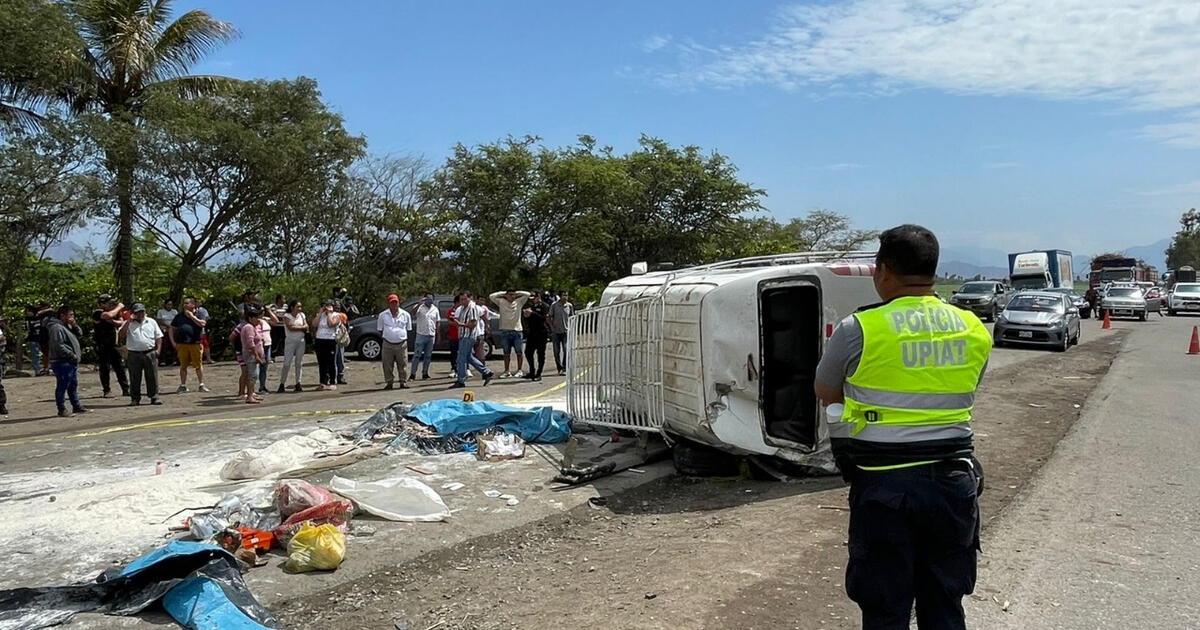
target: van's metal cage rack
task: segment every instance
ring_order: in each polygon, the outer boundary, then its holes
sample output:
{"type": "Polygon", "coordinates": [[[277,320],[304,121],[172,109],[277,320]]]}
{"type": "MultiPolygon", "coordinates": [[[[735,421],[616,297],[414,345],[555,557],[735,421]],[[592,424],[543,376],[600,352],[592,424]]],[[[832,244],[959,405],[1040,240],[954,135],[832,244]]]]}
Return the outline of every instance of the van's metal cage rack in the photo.
{"type": "Polygon", "coordinates": [[[874,259],[874,251],[815,251],[751,257],[692,267],[669,274],[654,294],[603,306],[589,308],[576,313],[568,323],[567,360],[567,396],[568,410],[576,421],[598,426],[645,431],[662,431],[666,421],[664,394],[664,334],[665,294],[680,272],[694,273],[715,270],[874,259]]]}

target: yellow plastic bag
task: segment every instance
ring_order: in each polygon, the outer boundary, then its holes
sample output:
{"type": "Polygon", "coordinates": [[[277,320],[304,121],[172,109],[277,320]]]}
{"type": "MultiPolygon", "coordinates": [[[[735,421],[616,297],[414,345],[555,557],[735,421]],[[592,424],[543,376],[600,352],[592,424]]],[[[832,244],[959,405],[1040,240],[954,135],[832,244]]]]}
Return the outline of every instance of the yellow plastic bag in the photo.
{"type": "Polygon", "coordinates": [[[346,547],[345,535],[335,526],[330,524],[315,526],[306,521],[288,544],[287,549],[289,557],[284,567],[286,571],[296,573],[317,570],[336,570],[344,559],[346,547]]]}

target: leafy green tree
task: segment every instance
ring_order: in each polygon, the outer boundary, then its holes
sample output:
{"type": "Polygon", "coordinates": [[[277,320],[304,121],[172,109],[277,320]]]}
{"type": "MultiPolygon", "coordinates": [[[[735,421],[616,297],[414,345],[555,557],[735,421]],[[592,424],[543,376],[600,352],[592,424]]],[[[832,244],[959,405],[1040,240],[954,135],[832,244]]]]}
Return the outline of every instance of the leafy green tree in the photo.
{"type": "Polygon", "coordinates": [[[236,35],[233,26],[197,9],[172,18],[173,0],[63,0],[62,4],[81,42],[68,58],[66,79],[58,96],[74,113],[94,112],[100,114],[111,128],[102,134],[106,166],[111,173],[116,204],[115,221],[114,273],[119,295],[128,302],[134,294],[132,255],[136,209],[133,198],[134,179],[138,168],[145,163],[137,151],[137,136],[145,105],[153,92],[162,91],[190,97],[212,94],[235,83],[231,78],[187,74],[190,67],[236,35]]]}
{"type": "MultiPolygon", "coordinates": [[[[315,81],[304,78],[293,81],[247,81],[226,89],[220,96],[189,98],[163,91],[153,96],[143,109],[144,124],[135,149],[144,161],[135,181],[135,197],[143,207],[158,209],[154,212],[135,213],[135,224],[153,234],[161,247],[179,259],[179,269],[168,291],[178,301],[194,271],[221,254],[241,249],[269,258],[277,251],[280,225],[295,226],[286,219],[295,215],[342,214],[336,205],[321,202],[337,196],[337,188],[345,183],[347,169],[361,154],[365,142],[345,131],[342,119],[323,104],[315,81]]],[[[340,230],[344,228],[333,221],[317,221],[309,230],[340,230]]],[[[293,233],[283,235],[306,244],[322,235],[293,233]]]]}
{"type": "Polygon", "coordinates": [[[36,130],[47,106],[56,102],[70,91],[68,87],[73,80],[68,71],[70,61],[77,51],[82,49],[82,41],[74,30],[61,4],[44,0],[4,0],[0,5],[0,126],[28,130],[36,130]]]}
{"type": "Polygon", "coordinates": [[[88,214],[95,211],[103,194],[97,166],[91,158],[93,147],[80,133],[77,125],[52,119],[27,132],[15,132],[0,141],[0,270],[0,305],[4,304],[11,289],[20,282],[29,265],[68,230],[79,225],[88,214]],[[38,256],[30,257],[31,249],[38,251],[38,256]]]}
{"type": "Polygon", "coordinates": [[[1182,266],[1191,266],[1195,268],[1200,268],[1200,212],[1193,208],[1183,213],[1180,219],[1180,228],[1176,233],[1172,242],[1165,251],[1167,268],[1172,269],[1177,269],[1182,266]]]}

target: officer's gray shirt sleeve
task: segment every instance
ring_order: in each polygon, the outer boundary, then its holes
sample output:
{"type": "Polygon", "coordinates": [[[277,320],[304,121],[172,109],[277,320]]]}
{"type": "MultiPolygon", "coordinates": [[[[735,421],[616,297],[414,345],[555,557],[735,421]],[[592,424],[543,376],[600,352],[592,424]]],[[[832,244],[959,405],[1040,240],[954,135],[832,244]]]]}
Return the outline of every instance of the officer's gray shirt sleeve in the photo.
{"type": "Polygon", "coordinates": [[[856,370],[861,357],[863,346],[863,333],[858,320],[853,316],[847,316],[837,327],[825,346],[824,352],[816,370],[815,381],[824,386],[834,388],[842,388],[846,378],[856,370]]]}

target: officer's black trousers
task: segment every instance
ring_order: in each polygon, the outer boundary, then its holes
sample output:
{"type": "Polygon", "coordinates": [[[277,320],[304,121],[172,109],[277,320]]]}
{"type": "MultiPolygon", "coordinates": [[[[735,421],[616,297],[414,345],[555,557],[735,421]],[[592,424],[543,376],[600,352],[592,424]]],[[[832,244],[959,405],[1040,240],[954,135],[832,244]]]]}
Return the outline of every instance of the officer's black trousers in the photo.
{"type": "Polygon", "coordinates": [[[859,471],[852,478],[850,494],[849,562],[847,567],[846,588],[848,596],[861,607],[864,630],[908,630],[914,603],[920,630],[965,629],[962,598],[973,591],[975,581],[979,517],[975,476],[964,462],[946,462],[890,471],[859,471]]]}

